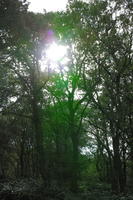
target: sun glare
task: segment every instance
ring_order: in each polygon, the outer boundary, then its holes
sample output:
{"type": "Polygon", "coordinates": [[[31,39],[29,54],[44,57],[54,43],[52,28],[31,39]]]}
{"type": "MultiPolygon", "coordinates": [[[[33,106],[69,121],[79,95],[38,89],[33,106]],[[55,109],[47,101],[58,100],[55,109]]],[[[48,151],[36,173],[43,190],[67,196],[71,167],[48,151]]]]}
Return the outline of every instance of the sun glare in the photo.
{"type": "Polygon", "coordinates": [[[60,69],[58,68],[63,67],[61,68],[65,71],[69,70],[68,69],[67,65],[69,61],[67,53],[68,49],[68,47],[66,46],[60,45],[54,42],[46,49],[45,50],[45,55],[40,62],[41,64],[41,70],[43,71],[47,71],[49,67],[50,72],[52,69],[52,71],[59,72],[60,69]]]}
{"type": "Polygon", "coordinates": [[[55,43],[53,43],[46,51],[46,57],[47,57],[49,61],[55,62],[62,61],[66,56],[67,51],[67,47],[65,46],[59,45],[55,43]]]}

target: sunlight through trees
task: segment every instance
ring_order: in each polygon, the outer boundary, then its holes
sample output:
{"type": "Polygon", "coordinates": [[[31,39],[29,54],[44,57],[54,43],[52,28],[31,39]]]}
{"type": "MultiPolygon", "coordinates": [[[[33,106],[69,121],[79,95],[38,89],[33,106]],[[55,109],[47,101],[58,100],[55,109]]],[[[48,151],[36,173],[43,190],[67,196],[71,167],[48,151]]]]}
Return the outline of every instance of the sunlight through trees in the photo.
{"type": "MultiPolygon", "coordinates": [[[[10,185],[10,180],[18,181],[21,187],[23,179],[25,184],[34,185],[34,192],[16,193],[14,188],[5,193],[11,195],[17,195],[18,200],[21,199],[21,195],[27,195],[27,198],[42,199],[45,195],[47,199],[85,199],[81,197],[87,194],[86,199],[97,199],[95,192],[98,193],[100,199],[110,199],[114,200],[118,197],[111,196],[110,190],[113,194],[119,195],[130,194],[133,184],[133,109],[132,101],[133,97],[133,7],[133,2],[128,0],[116,1],[103,0],[101,1],[84,1],[72,0],[68,2],[66,11],[58,12],[35,13],[28,11],[28,5],[27,1],[9,0],[1,0],[0,5],[0,122],[0,179],[1,183],[7,184],[8,180],[10,185]],[[109,196],[104,198],[104,194],[109,196]]],[[[0,189],[0,198],[6,199],[4,191],[4,189],[0,189]]],[[[12,184],[12,187],[16,188],[16,183],[12,184]]]]}

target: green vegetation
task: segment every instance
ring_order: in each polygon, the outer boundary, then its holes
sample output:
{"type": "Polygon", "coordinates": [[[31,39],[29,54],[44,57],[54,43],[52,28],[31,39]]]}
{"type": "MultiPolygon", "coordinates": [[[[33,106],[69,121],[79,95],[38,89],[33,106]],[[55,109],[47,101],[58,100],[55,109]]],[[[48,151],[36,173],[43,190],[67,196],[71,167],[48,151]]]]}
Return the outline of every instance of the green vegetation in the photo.
{"type": "Polygon", "coordinates": [[[0,198],[4,200],[11,199],[47,199],[76,200],[80,199],[89,200],[106,199],[114,200],[118,199],[123,200],[133,199],[132,195],[133,179],[133,105],[132,103],[133,95],[133,4],[131,0],[104,0],[87,3],[82,1],[74,0],[68,1],[67,10],[63,12],[37,14],[27,11],[28,7],[28,3],[24,0],[1,0],[0,3],[0,198]],[[57,44],[66,46],[67,52],[65,57],[67,61],[63,62],[63,58],[56,61],[49,60],[46,55],[47,49],[54,40],[57,44]]]}

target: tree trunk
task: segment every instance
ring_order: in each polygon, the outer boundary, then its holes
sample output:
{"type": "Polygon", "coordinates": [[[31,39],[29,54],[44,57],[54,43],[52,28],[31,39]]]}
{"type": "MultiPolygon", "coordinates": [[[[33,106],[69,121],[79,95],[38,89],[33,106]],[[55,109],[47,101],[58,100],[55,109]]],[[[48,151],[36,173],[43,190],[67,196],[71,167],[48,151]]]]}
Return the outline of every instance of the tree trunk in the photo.
{"type": "Polygon", "coordinates": [[[79,142],[79,138],[78,133],[73,132],[71,139],[72,139],[73,152],[72,159],[72,189],[73,191],[77,191],[78,187],[78,181],[79,165],[79,148],[78,150],[79,142]]]}
{"type": "Polygon", "coordinates": [[[43,129],[42,122],[43,116],[42,118],[41,103],[41,95],[39,75],[38,65],[38,61],[35,59],[34,58],[33,70],[32,68],[31,75],[32,93],[31,105],[32,107],[32,118],[35,131],[36,146],[37,158],[38,161],[40,163],[38,164],[40,173],[43,178],[46,179],[45,170],[45,161],[44,146],[43,129]]]}
{"type": "Polygon", "coordinates": [[[33,105],[32,104],[33,108],[33,123],[35,128],[35,132],[36,146],[37,156],[39,164],[39,169],[40,173],[43,178],[45,177],[44,166],[45,168],[45,156],[44,151],[43,136],[43,130],[42,125],[41,114],[38,107],[37,102],[34,98],[33,105]]]}
{"type": "Polygon", "coordinates": [[[123,181],[123,175],[122,164],[120,156],[119,147],[120,149],[119,144],[119,135],[116,134],[115,138],[114,136],[113,139],[113,148],[114,152],[113,163],[113,176],[112,189],[114,193],[118,194],[124,192],[125,186],[124,182],[123,181]]]}

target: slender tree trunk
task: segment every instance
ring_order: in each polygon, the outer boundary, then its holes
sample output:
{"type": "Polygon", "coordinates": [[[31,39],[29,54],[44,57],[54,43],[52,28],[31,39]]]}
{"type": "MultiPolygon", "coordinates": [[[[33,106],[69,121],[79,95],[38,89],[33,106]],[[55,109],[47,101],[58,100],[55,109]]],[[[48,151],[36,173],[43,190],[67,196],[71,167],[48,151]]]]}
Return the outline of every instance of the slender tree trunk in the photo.
{"type": "Polygon", "coordinates": [[[75,130],[75,123],[74,116],[75,112],[74,114],[73,104],[73,100],[71,98],[69,103],[70,121],[70,133],[72,144],[72,171],[71,186],[71,190],[75,192],[76,190],[77,192],[78,186],[78,169],[79,167],[78,164],[79,166],[78,162],[79,152],[78,148],[79,144],[79,135],[75,130]]]}
{"type": "Polygon", "coordinates": [[[119,137],[117,134],[113,139],[113,148],[114,152],[113,165],[113,179],[112,188],[115,193],[118,194],[125,191],[124,190],[125,185],[124,187],[123,177],[122,162],[121,162],[119,145],[119,137]]]}
{"type": "Polygon", "coordinates": [[[43,133],[42,123],[41,114],[38,107],[36,99],[34,99],[33,102],[32,106],[33,108],[33,123],[35,128],[35,132],[36,146],[37,156],[39,164],[39,169],[40,173],[44,179],[45,176],[44,168],[45,166],[45,158],[44,147],[43,140],[44,142],[43,133]]]}
{"type": "Polygon", "coordinates": [[[78,187],[78,179],[79,163],[79,148],[78,150],[79,144],[79,138],[78,133],[73,133],[72,136],[73,154],[72,169],[72,189],[73,191],[77,191],[78,187]]]}
{"type": "MultiPolygon", "coordinates": [[[[21,146],[20,159],[20,173],[21,177],[24,177],[24,143],[23,142],[25,141],[21,141],[21,146]]],[[[23,140],[23,139],[22,138],[22,140],[23,140]]]]}
{"type": "Polygon", "coordinates": [[[32,118],[35,131],[35,140],[37,156],[37,161],[38,159],[39,165],[38,163],[40,173],[44,180],[45,178],[46,180],[45,167],[45,159],[44,144],[43,129],[42,122],[43,116],[42,118],[41,107],[41,96],[39,74],[39,65],[37,60],[35,58],[34,60],[33,69],[31,71],[31,75],[32,93],[32,98],[31,102],[32,110],[32,118]]]}

